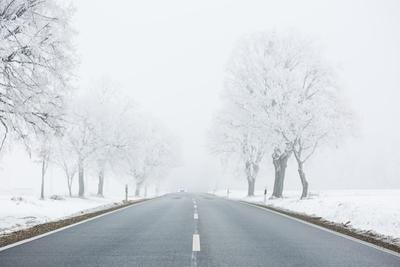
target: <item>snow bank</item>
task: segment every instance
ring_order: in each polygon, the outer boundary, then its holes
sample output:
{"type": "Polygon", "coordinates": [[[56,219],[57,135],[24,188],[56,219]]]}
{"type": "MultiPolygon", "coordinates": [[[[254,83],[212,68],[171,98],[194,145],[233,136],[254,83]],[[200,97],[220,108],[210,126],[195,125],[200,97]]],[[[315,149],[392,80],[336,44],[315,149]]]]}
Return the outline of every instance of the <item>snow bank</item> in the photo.
{"type": "Polygon", "coordinates": [[[6,195],[0,194],[0,234],[5,234],[14,231],[26,228],[43,223],[69,217],[110,207],[123,200],[120,198],[98,198],[100,197],[76,198],[62,197],[62,200],[56,200],[48,198],[44,200],[39,200],[37,196],[21,195],[6,195]]]}
{"type": "MultiPolygon", "coordinates": [[[[300,192],[292,191],[286,191],[284,199],[268,199],[268,194],[266,204],[272,206],[323,218],[330,221],[338,223],[349,223],[354,228],[367,231],[371,230],[384,235],[400,238],[400,190],[330,190],[328,191],[311,192],[309,198],[304,200],[299,200],[300,192]]],[[[258,203],[264,203],[264,199],[263,192],[256,192],[256,196],[252,197],[246,197],[246,191],[236,191],[234,190],[230,192],[230,198],[243,200],[258,203]]],[[[214,194],[226,197],[227,191],[218,191],[214,194]]]]}

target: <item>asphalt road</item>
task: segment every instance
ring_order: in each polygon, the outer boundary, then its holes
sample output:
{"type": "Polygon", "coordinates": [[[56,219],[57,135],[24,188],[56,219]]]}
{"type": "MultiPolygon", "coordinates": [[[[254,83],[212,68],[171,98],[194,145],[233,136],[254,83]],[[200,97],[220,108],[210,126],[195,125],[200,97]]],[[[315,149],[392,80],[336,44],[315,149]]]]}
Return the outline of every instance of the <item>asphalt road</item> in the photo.
{"type": "Polygon", "coordinates": [[[0,252],[0,266],[41,266],[175,266],[293,266],[364,266],[400,266],[400,257],[379,250],[259,208],[203,194],[176,193],[142,203],[29,242],[0,252]]]}

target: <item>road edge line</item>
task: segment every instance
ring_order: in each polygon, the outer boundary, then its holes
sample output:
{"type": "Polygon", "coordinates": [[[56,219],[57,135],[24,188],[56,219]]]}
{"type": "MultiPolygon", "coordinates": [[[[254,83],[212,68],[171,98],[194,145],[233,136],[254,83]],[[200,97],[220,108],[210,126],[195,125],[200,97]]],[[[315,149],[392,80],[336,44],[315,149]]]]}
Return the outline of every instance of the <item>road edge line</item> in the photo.
{"type": "Polygon", "coordinates": [[[384,248],[366,241],[332,230],[324,227],[292,216],[282,213],[281,212],[269,209],[267,206],[260,206],[259,204],[245,201],[241,200],[233,200],[241,204],[253,207],[264,210],[265,211],[276,214],[281,216],[304,224],[318,229],[322,230],[349,240],[354,241],[359,243],[392,255],[398,257],[400,257],[400,253],[398,253],[392,250],[384,248]]]}
{"type": "Polygon", "coordinates": [[[124,210],[133,206],[143,204],[151,200],[157,199],[155,198],[149,198],[147,199],[142,199],[138,202],[134,202],[129,205],[106,212],[103,213],[87,219],[58,228],[54,230],[25,239],[16,242],[2,247],[0,247],[0,252],[1,252],[14,247],[30,242],[47,236],[67,229],[88,222],[116,212],[124,210]]]}

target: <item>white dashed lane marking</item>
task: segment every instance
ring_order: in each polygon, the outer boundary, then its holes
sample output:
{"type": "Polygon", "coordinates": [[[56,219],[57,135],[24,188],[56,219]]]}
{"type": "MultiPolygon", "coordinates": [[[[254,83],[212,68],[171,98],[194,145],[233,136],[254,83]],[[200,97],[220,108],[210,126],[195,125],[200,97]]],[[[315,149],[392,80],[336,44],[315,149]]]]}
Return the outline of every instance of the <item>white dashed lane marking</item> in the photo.
{"type": "Polygon", "coordinates": [[[194,217],[194,232],[192,242],[192,250],[191,267],[197,267],[197,254],[200,250],[200,236],[198,230],[198,219],[199,217],[197,209],[197,204],[195,199],[192,199],[193,203],[194,211],[193,219],[194,217]]]}
{"type": "Polygon", "coordinates": [[[193,234],[192,250],[192,251],[196,251],[196,252],[200,251],[200,239],[199,234],[193,234]]]}

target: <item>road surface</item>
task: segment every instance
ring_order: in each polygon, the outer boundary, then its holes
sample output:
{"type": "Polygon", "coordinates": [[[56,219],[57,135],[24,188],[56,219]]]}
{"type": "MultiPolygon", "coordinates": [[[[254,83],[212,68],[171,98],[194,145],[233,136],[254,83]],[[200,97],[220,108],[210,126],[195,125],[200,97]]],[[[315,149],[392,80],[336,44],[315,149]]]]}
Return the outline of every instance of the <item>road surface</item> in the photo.
{"type": "Polygon", "coordinates": [[[157,198],[69,228],[44,237],[0,252],[0,266],[35,266],[39,267],[52,266],[188,266],[345,266],[400,266],[400,257],[385,252],[259,208],[203,194],[177,193],[157,198]]]}

